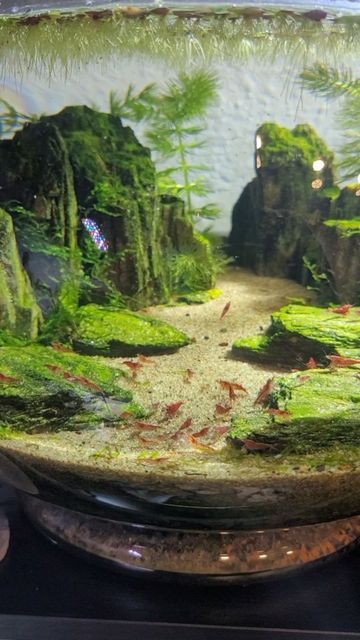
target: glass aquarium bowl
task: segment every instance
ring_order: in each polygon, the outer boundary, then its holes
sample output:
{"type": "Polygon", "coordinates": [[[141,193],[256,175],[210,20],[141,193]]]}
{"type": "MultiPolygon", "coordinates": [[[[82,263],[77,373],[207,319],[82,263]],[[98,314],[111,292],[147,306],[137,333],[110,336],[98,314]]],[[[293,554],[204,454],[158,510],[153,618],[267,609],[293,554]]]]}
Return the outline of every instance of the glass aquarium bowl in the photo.
{"type": "Polygon", "coordinates": [[[360,17],[357,3],[297,4],[147,2],[98,4],[89,0],[84,3],[61,2],[38,5],[1,5],[0,175],[0,477],[17,488],[27,514],[38,528],[65,546],[121,570],[173,580],[230,582],[264,578],[316,563],[356,543],[360,532],[360,17]]]}

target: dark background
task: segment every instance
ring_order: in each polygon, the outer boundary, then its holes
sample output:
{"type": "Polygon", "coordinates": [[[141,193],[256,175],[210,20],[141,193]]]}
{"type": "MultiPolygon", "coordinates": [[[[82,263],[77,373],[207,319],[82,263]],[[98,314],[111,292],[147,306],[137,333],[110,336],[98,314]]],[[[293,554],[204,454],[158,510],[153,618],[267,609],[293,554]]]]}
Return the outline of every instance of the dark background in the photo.
{"type": "Polygon", "coordinates": [[[7,512],[11,526],[11,541],[8,555],[0,565],[0,640],[109,640],[212,640],[216,638],[227,640],[298,640],[312,638],[316,640],[339,640],[345,638],[360,638],[360,547],[311,570],[261,584],[223,587],[192,587],[158,583],[142,578],[134,578],[110,572],[69,554],[34,530],[18,509],[13,493],[0,487],[0,501],[7,512]]]}

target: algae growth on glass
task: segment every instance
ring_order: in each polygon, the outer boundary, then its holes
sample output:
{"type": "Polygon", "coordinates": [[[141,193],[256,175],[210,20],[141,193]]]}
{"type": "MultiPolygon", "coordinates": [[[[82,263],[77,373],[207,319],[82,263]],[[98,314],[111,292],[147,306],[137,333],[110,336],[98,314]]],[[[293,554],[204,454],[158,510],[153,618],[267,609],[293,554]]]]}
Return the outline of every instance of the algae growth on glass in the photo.
{"type": "Polygon", "coordinates": [[[236,6],[168,8],[140,6],[2,15],[0,21],[2,80],[0,95],[0,361],[1,451],[40,486],[86,495],[127,495],[156,506],[233,509],[245,526],[315,522],[358,513],[360,506],[360,119],[359,20],[348,13],[236,6]]]}

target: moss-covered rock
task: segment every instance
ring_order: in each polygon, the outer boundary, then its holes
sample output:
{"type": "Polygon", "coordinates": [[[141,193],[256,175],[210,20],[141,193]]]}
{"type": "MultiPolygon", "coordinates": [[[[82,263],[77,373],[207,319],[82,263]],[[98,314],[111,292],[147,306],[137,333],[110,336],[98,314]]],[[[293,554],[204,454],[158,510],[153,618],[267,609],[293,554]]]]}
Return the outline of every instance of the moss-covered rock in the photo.
{"type": "Polygon", "coordinates": [[[318,228],[316,234],[323,252],[327,260],[337,297],[341,302],[345,303],[360,304],[360,218],[352,218],[348,219],[342,218],[331,218],[318,228]]]}
{"type": "Polygon", "coordinates": [[[4,428],[29,432],[51,431],[57,429],[79,429],[86,426],[95,426],[106,422],[111,423],[119,421],[119,415],[132,399],[131,393],[121,388],[118,383],[123,374],[120,370],[112,368],[98,359],[79,355],[71,352],[60,352],[48,347],[42,347],[38,345],[29,346],[9,346],[0,348],[1,371],[0,388],[0,426],[4,428]]]}
{"type": "Polygon", "coordinates": [[[307,274],[303,264],[303,255],[321,260],[321,250],[314,236],[313,227],[328,217],[330,210],[330,199],[321,196],[320,187],[326,188],[333,185],[333,174],[332,170],[333,154],[313,128],[305,124],[296,126],[292,131],[273,123],[265,123],[256,132],[255,162],[257,177],[247,185],[234,207],[232,217],[232,230],[229,238],[230,252],[242,266],[250,267],[260,274],[293,278],[302,283],[306,282],[307,274]],[[313,162],[320,159],[325,163],[322,171],[314,171],[313,162]]]}
{"type": "Polygon", "coordinates": [[[305,305],[287,305],[271,316],[271,324],[265,335],[261,335],[238,340],[233,343],[233,351],[234,355],[255,360],[270,362],[274,364],[287,364],[294,368],[305,364],[311,357],[324,364],[330,364],[326,357],[329,354],[336,354],[344,356],[360,357],[360,321],[359,308],[353,308],[345,315],[337,313],[329,309],[305,305]]]}
{"type": "Polygon", "coordinates": [[[347,238],[351,237],[355,235],[360,235],[360,218],[353,218],[349,219],[329,219],[324,222],[325,226],[336,229],[337,232],[340,237],[347,238]]]}
{"type": "Polygon", "coordinates": [[[93,304],[80,307],[76,316],[77,327],[73,345],[79,352],[116,357],[121,356],[131,356],[139,354],[150,354],[170,352],[190,343],[190,339],[183,333],[165,322],[126,310],[99,306],[93,304]]]}
{"type": "Polygon", "coordinates": [[[271,415],[260,409],[251,415],[234,418],[229,437],[233,444],[240,444],[243,440],[248,439],[271,444],[273,448],[267,451],[272,455],[281,452],[288,454],[300,454],[342,445],[353,447],[360,447],[360,386],[359,381],[360,365],[354,365],[353,367],[333,370],[327,369],[313,369],[306,374],[294,373],[277,381],[269,398],[269,406],[280,411],[279,415],[271,415]]]}
{"type": "Polygon", "coordinates": [[[28,224],[36,230],[39,221],[44,235],[40,243],[52,242],[68,251],[64,261],[46,246],[29,240],[28,226],[23,230],[22,219],[18,225],[18,234],[26,260],[27,268],[34,282],[39,282],[38,297],[44,302],[44,289],[48,290],[47,305],[52,312],[64,282],[70,278],[73,283],[86,282],[88,287],[84,302],[108,302],[109,292],[123,298],[131,308],[169,301],[174,284],[171,272],[172,257],[187,252],[194,257],[196,266],[202,269],[202,282],[195,288],[206,289],[214,285],[215,272],[210,243],[199,233],[195,232],[193,222],[186,218],[183,202],[177,198],[165,197],[159,199],[155,193],[155,167],[148,149],[141,145],[131,128],[123,126],[120,118],[82,106],[68,106],[58,114],[40,117],[38,121],[29,123],[16,133],[13,139],[0,141],[0,200],[9,210],[11,201],[18,204],[10,210],[16,220],[25,209],[28,224]],[[103,237],[104,254],[95,256],[88,230],[90,225],[97,225],[103,237]],[[79,247],[83,255],[81,260],[79,247]]]}
{"type": "Polygon", "coordinates": [[[78,224],[77,205],[74,189],[73,173],[66,143],[53,117],[43,117],[38,121],[27,125],[21,130],[17,132],[12,140],[4,140],[0,142],[0,179],[2,187],[0,195],[0,201],[5,204],[10,201],[15,201],[23,206],[27,211],[32,211],[37,219],[48,222],[49,228],[49,234],[56,237],[58,243],[72,250],[76,249],[78,224]]]}
{"type": "Polygon", "coordinates": [[[187,304],[203,304],[215,299],[216,299],[222,295],[222,290],[217,288],[208,289],[203,291],[184,293],[176,297],[177,301],[186,303],[187,304]]]}
{"type": "Polygon", "coordinates": [[[11,216],[0,208],[0,329],[5,329],[19,337],[33,339],[37,337],[42,320],[42,314],[36,302],[29,279],[23,267],[21,262],[11,216]]]}

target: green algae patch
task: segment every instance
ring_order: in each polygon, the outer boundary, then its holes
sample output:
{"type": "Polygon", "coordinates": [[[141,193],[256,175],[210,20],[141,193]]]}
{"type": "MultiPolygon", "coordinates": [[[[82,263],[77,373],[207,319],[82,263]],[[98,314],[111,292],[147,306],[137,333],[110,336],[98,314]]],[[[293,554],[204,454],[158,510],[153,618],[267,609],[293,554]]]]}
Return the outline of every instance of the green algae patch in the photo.
{"type": "Polygon", "coordinates": [[[182,294],[177,297],[177,301],[186,303],[187,304],[203,304],[211,301],[220,297],[223,293],[220,289],[216,288],[212,288],[203,291],[191,292],[182,294]]]}
{"type": "Polygon", "coordinates": [[[360,364],[352,367],[332,370],[328,369],[313,369],[306,374],[296,373],[278,379],[269,398],[270,407],[283,413],[272,415],[259,408],[249,415],[234,417],[228,439],[236,445],[247,439],[269,444],[274,448],[267,449],[267,455],[286,454],[309,454],[334,447],[360,447],[360,364]]]}
{"type": "Polygon", "coordinates": [[[128,310],[106,307],[91,304],[80,307],[76,316],[77,332],[74,346],[78,351],[93,355],[103,355],[112,357],[127,356],[134,356],[138,354],[150,354],[171,352],[190,343],[190,339],[186,334],[165,322],[135,313],[128,310]]]}
{"type": "Polygon", "coordinates": [[[347,238],[356,235],[360,235],[360,218],[354,218],[350,219],[331,219],[324,221],[324,225],[337,230],[339,236],[343,238],[347,238]]]}
{"type": "Polygon", "coordinates": [[[234,355],[258,361],[289,365],[293,367],[304,365],[311,357],[324,364],[330,364],[326,355],[333,354],[350,357],[360,357],[360,309],[354,307],[345,314],[337,313],[331,309],[305,305],[289,305],[282,308],[271,316],[271,323],[265,335],[261,335],[237,340],[233,344],[232,350],[234,355]]]}
{"type": "Polygon", "coordinates": [[[17,347],[9,346],[0,348],[0,403],[1,427],[34,433],[51,431],[59,429],[78,429],[108,423],[118,422],[120,413],[126,409],[132,398],[132,393],[121,388],[118,383],[123,373],[103,363],[100,359],[83,356],[69,352],[58,352],[53,349],[37,345],[17,347]]]}

